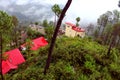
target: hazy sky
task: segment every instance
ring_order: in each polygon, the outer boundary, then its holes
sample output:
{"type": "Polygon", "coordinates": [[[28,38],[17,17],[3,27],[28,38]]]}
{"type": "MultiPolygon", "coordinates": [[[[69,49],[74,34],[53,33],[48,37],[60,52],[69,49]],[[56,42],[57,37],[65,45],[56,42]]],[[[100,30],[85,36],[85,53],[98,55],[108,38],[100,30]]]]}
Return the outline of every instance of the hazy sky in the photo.
{"type": "MultiPolygon", "coordinates": [[[[75,22],[76,17],[78,17],[78,15],[81,19],[81,23],[86,22],[96,22],[97,18],[102,14],[109,10],[110,11],[114,10],[115,9],[120,10],[120,8],[118,8],[118,1],[120,0],[73,0],[71,5],[68,11],[67,12],[66,16],[64,20],[66,21],[75,22]]],[[[0,3],[1,6],[2,4],[5,8],[7,5],[14,3],[12,4],[23,5],[29,3],[37,3],[46,5],[49,4],[54,5],[56,2],[56,4],[60,4],[65,5],[65,3],[68,1],[66,0],[1,0],[0,3]]]]}

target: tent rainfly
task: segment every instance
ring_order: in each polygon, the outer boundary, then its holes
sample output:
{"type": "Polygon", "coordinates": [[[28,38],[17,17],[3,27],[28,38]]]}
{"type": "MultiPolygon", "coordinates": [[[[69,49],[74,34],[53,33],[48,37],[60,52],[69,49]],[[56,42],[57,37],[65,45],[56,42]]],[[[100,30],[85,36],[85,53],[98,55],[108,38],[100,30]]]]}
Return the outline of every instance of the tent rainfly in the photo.
{"type": "Polygon", "coordinates": [[[10,69],[17,69],[18,67],[11,64],[11,62],[10,64],[8,60],[4,61],[2,61],[2,74],[6,74],[10,69]]]}
{"type": "MultiPolygon", "coordinates": [[[[33,40],[32,41],[32,45],[29,45],[32,47],[29,49],[33,50],[37,50],[41,47],[43,47],[47,45],[48,45],[48,43],[45,39],[44,37],[40,37],[38,38],[37,38],[33,40]]],[[[26,43],[22,45],[21,46],[22,50],[25,50],[26,48],[27,43],[26,43]]]]}
{"type": "Polygon", "coordinates": [[[25,60],[23,56],[19,50],[20,49],[13,49],[15,50],[11,50],[5,53],[6,54],[8,55],[8,60],[11,64],[16,65],[18,65],[24,62],[25,62],[25,60]]]}
{"type": "Polygon", "coordinates": [[[23,63],[24,61],[25,63],[25,60],[21,53],[20,53],[19,49],[13,49],[15,50],[10,50],[10,51],[3,53],[6,55],[8,55],[7,60],[3,60],[2,63],[2,73],[5,74],[11,69],[16,69],[18,65],[23,63]]]}

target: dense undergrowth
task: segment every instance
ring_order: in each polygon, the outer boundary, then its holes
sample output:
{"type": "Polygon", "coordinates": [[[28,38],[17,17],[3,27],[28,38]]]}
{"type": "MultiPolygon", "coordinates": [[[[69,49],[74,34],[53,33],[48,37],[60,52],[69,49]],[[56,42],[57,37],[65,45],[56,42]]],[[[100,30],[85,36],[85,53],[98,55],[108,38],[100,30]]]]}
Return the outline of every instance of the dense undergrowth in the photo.
{"type": "Polygon", "coordinates": [[[92,39],[85,38],[83,39],[77,37],[75,38],[62,37],[57,39],[52,57],[51,64],[47,74],[45,76],[43,73],[46,62],[48,51],[48,46],[41,48],[37,51],[30,51],[22,52],[25,58],[26,58],[26,62],[23,64],[18,66],[20,67],[16,70],[13,70],[8,73],[9,74],[4,75],[5,79],[6,80],[120,80],[120,54],[119,50],[118,50],[114,48],[112,50],[110,56],[107,56],[107,46],[103,46],[99,44],[96,42],[92,41],[92,39]]]}

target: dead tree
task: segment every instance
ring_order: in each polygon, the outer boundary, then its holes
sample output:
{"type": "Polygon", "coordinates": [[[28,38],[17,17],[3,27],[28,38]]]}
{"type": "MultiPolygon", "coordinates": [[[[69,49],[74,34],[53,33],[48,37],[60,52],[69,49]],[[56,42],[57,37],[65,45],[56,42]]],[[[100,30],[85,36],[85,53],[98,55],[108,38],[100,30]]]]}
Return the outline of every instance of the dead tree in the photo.
{"type": "Polygon", "coordinates": [[[62,12],[59,19],[58,20],[54,33],[52,39],[49,50],[48,57],[46,61],[46,65],[44,71],[44,75],[46,75],[46,73],[49,67],[51,61],[51,57],[53,50],[56,39],[59,29],[61,25],[61,24],[66,12],[68,9],[72,1],[73,0],[68,0],[63,10],[62,11],[62,12]]]}

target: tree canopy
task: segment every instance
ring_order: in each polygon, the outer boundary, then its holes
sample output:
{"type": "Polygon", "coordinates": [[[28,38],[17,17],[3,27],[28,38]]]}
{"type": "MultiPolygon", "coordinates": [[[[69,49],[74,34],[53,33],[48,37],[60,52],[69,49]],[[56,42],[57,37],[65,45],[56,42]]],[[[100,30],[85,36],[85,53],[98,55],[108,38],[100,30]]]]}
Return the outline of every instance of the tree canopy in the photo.
{"type": "Polygon", "coordinates": [[[7,14],[6,12],[0,11],[0,33],[5,32],[9,32],[7,31],[11,29],[13,25],[12,21],[12,17],[7,14]]]}
{"type": "Polygon", "coordinates": [[[58,17],[59,17],[62,11],[62,8],[61,10],[58,4],[54,4],[56,5],[53,5],[52,10],[57,16],[58,17]]]}
{"type": "Polygon", "coordinates": [[[80,17],[77,17],[76,20],[76,26],[79,26],[80,17]]]}
{"type": "Polygon", "coordinates": [[[6,46],[3,47],[3,44],[7,44],[9,42],[10,39],[8,35],[9,35],[9,32],[10,32],[13,26],[13,23],[12,23],[12,17],[10,16],[6,13],[2,11],[0,11],[0,74],[1,74],[1,78],[2,78],[2,80],[4,80],[3,75],[2,75],[2,53],[3,53],[4,48],[6,48],[6,46]],[[6,39],[6,38],[8,38],[6,39]],[[7,35],[7,36],[6,36],[7,35]],[[8,36],[8,37],[7,36],[8,36]]]}

